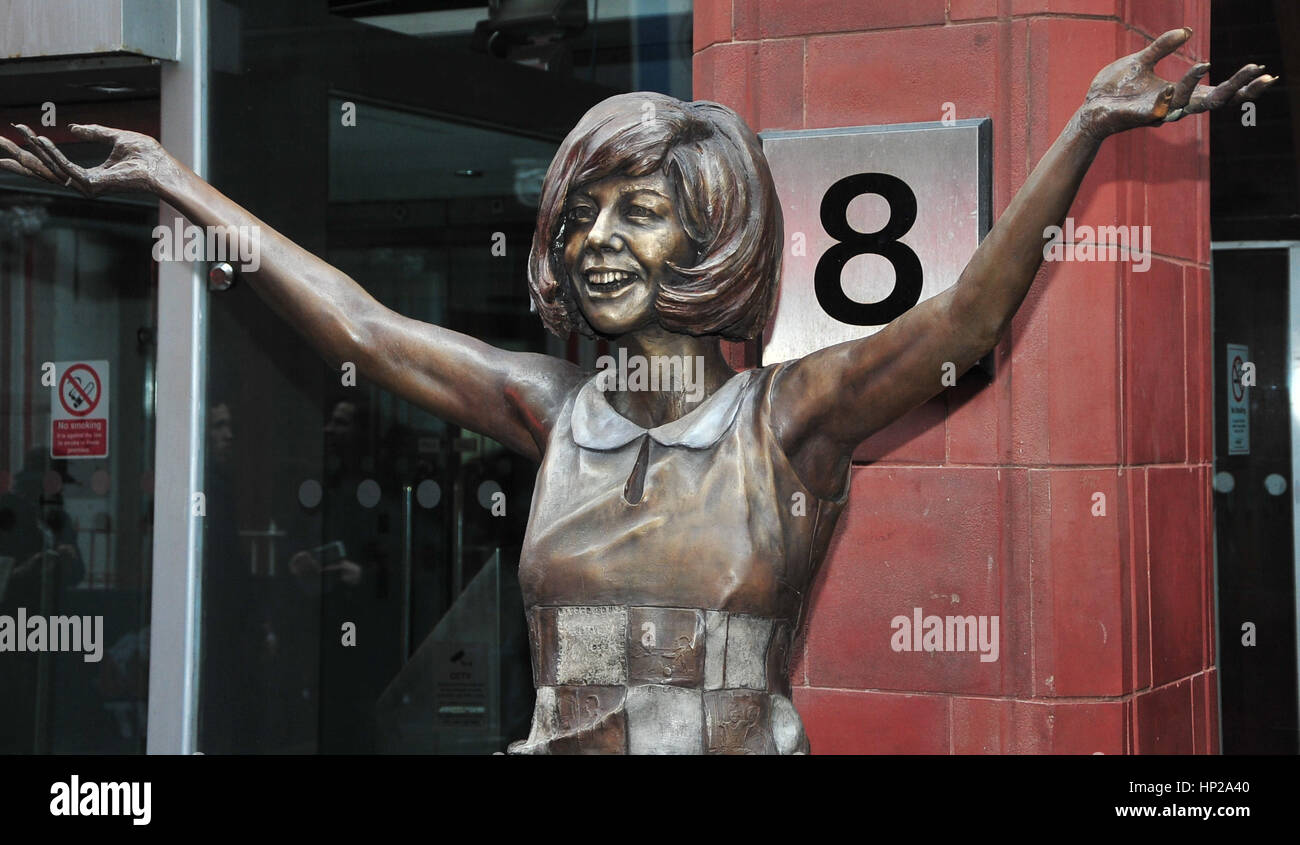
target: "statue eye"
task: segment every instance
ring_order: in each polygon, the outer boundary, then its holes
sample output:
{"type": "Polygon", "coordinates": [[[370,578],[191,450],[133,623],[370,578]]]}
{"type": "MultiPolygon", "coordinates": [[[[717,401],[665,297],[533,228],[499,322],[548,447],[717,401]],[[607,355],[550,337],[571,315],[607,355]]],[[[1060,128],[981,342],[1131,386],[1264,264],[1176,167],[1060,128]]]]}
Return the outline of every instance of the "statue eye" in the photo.
{"type": "Polygon", "coordinates": [[[589,206],[576,206],[568,210],[566,215],[569,222],[576,224],[583,224],[592,222],[594,218],[594,212],[589,206]]]}
{"type": "Polygon", "coordinates": [[[652,210],[642,205],[637,204],[633,204],[628,207],[627,215],[631,218],[636,219],[650,219],[656,216],[652,210]]]}

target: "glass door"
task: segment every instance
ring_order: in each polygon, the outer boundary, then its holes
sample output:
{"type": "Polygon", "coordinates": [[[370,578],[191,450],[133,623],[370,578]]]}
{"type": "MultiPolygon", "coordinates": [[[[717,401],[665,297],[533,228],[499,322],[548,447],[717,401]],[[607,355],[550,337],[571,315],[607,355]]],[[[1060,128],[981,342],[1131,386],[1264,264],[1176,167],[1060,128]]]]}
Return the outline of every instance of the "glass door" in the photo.
{"type": "MultiPolygon", "coordinates": [[[[198,749],[207,753],[490,753],[527,734],[533,703],[530,661],[516,567],[537,467],[484,437],[448,424],[349,373],[335,371],[258,298],[250,283],[240,280],[209,299],[207,468],[198,749]]],[[[550,339],[530,309],[525,280],[540,181],[558,143],[590,105],[637,82],[689,97],[690,3],[624,3],[604,15],[588,3],[330,3],[331,12],[284,0],[213,4],[210,10],[209,181],[280,232],[349,274],[385,305],[404,315],[456,329],[499,347],[571,356],[592,355],[575,340],[550,339]]]]}
{"type": "Polygon", "coordinates": [[[1219,244],[1214,248],[1215,473],[1214,480],[1222,747],[1225,754],[1294,754],[1300,751],[1300,711],[1297,693],[1296,514],[1300,499],[1295,484],[1297,414],[1294,376],[1300,325],[1300,245],[1241,242],[1219,244]]]}
{"type": "MultiPolygon", "coordinates": [[[[57,753],[141,753],[145,750],[152,571],[156,274],[151,259],[151,233],[158,220],[158,203],[146,196],[88,200],[73,192],[0,172],[0,754],[57,753]]],[[[58,67],[11,65],[0,68],[0,124],[9,140],[22,140],[10,122],[36,126],[83,166],[102,161],[104,151],[72,139],[65,128],[69,122],[100,122],[157,133],[157,69],[121,66],[112,70],[115,85],[105,85],[105,69],[79,70],[73,62],[58,67]]]]}

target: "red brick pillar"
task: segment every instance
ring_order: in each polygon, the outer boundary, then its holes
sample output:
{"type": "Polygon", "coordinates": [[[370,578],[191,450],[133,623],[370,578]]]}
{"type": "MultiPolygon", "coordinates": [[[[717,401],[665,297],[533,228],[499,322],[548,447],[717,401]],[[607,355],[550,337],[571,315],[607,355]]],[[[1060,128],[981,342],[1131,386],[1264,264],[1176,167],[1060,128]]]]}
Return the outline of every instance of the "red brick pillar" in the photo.
{"type": "MultiPolygon", "coordinates": [[[[1208,125],[1204,117],[1108,139],[1071,211],[1077,225],[1150,225],[1152,261],[1146,273],[1127,263],[1054,263],[1044,269],[997,352],[998,374],[992,384],[972,376],[867,442],[857,456],[850,504],[811,597],[811,620],[794,670],[795,696],[816,753],[1064,753],[1215,752],[1218,741],[1212,586],[1208,125]],[[983,662],[976,653],[894,651],[891,621],[920,607],[924,615],[998,615],[1001,648],[997,661],[983,662]]],[[[994,206],[999,214],[1066,123],[1098,69],[1184,23],[1197,32],[1190,44],[1158,69],[1172,80],[1208,53],[1209,0],[695,0],[695,97],[728,103],[759,131],[940,120],[946,102],[956,105],[956,118],[991,117],[994,123],[994,206]]]]}

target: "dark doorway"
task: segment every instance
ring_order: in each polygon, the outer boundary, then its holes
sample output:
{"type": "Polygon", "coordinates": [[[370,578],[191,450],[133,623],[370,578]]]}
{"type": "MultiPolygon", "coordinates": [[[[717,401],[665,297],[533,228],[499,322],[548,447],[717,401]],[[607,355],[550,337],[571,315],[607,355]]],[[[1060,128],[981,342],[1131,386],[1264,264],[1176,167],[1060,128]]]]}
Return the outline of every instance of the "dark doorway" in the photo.
{"type": "Polygon", "coordinates": [[[1225,754],[1300,752],[1298,726],[1295,523],[1297,500],[1292,420],[1297,321],[1294,315],[1300,236],[1300,130],[1300,88],[1294,78],[1300,71],[1300,8],[1291,0],[1214,0],[1212,7],[1212,82],[1221,80],[1226,70],[1250,62],[1264,63],[1282,81],[1252,108],[1226,108],[1211,118],[1211,191],[1213,262],[1215,425],[1214,492],[1220,685],[1221,749],[1225,754]]]}

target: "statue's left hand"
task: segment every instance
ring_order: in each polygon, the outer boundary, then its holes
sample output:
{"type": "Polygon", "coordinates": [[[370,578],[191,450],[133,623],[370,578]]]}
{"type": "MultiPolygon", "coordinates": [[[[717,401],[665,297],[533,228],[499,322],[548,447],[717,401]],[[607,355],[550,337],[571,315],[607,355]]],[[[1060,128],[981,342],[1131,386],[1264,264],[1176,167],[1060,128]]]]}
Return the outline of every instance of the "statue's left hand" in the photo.
{"type": "Polygon", "coordinates": [[[1095,77],[1078,115],[1080,130],[1099,140],[1109,135],[1141,126],[1151,126],[1178,120],[1186,116],[1255,99],[1277,81],[1276,77],[1264,73],[1264,66],[1253,64],[1245,65],[1226,81],[1216,86],[1199,85],[1197,81],[1209,71],[1209,63],[1197,64],[1176,84],[1157,76],[1154,69],[1157,63],[1186,43],[1193,33],[1189,28],[1167,31],[1144,49],[1110,64],[1095,77]]]}

